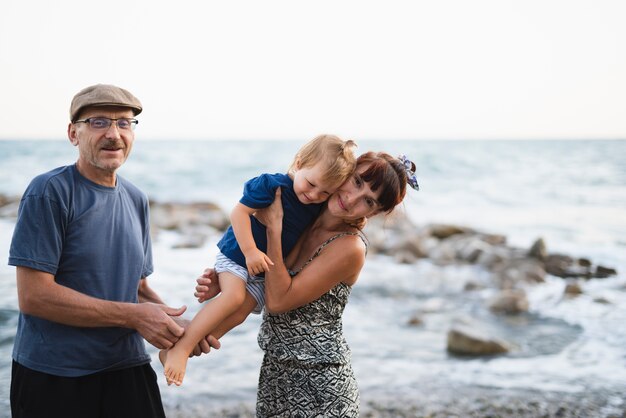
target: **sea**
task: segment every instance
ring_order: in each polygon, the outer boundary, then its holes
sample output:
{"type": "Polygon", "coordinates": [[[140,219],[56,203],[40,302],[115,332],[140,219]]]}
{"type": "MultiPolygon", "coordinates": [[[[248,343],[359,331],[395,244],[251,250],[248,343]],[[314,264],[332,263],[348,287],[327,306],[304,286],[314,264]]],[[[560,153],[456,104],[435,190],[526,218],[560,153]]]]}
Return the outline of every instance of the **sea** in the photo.
{"type": "MultiPolygon", "coordinates": [[[[497,317],[485,308],[485,301],[497,290],[489,287],[472,293],[463,289],[466,282],[488,280],[489,273],[477,266],[466,264],[439,266],[424,258],[413,264],[397,264],[391,256],[370,254],[344,314],[344,331],[353,354],[353,364],[364,402],[382,396],[410,396],[433,384],[440,387],[464,385],[509,390],[527,389],[584,394],[595,391],[615,394],[614,405],[619,409],[626,386],[626,169],[626,140],[485,140],[409,141],[358,141],[358,152],[383,150],[393,155],[405,154],[416,163],[420,191],[409,190],[400,208],[418,227],[434,223],[467,226],[483,232],[505,235],[509,245],[528,249],[536,239],[543,238],[549,252],[588,258],[594,263],[617,269],[617,276],[580,282],[584,293],[572,299],[562,296],[566,281],[549,275],[544,283],[528,286],[529,313],[513,317],[497,317]],[[446,351],[446,335],[452,323],[467,317],[489,324],[491,331],[514,345],[514,350],[505,355],[483,358],[453,356],[446,351]],[[408,323],[417,314],[422,320],[421,326],[408,323]]],[[[131,156],[119,172],[158,202],[214,202],[227,211],[238,201],[244,181],[263,172],[285,172],[299,146],[308,139],[300,141],[240,140],[136,140],[131,156]]],[[[201,397],[212,406],[254,402],[262,353],[255,341],[261,318],[254,316],[222,338],[222,349],[189,361],[183,387],[167,387],[155,349],[148,345],[166,405],[175,406],[201,397]]],[[[174,231],[161,231],[154,239],[155,272],[149,282],[170,306],[188,306],[186,316],[192,316],[200,307],[193,297],[195,278],[214,261],[217,234],[198,249],[173,249],[177,237],[174,231]]],[[[78,151],[66,140],[4,140],[0,142],[0,194],[20,196],[34,175],[75,162],[78,151]]],[[[0,264],[0,416],[8,416],[11,354],[18,313],[14,267],[6,265],[15,220],[0,217],[0,253],[5,261],[0,264]]]]}

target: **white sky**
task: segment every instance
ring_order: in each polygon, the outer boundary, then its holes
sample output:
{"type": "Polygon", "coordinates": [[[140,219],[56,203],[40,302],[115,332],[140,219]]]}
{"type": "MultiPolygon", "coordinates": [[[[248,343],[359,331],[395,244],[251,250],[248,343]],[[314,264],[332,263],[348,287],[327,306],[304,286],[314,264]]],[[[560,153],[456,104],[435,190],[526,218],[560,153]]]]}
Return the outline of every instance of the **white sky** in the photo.
{"type": "Polygon", "coordinates": [[[181,1],[129,0],[94,1],[2,0],[0,7],[0,138],[65,138],[71,96],[84,87],[97,83],[112,83],[131,90],[144,104],[137,135],[142,138],[169,139],[196,138],[285,139],[308,140],[322,131],[358,139],[571,138],[626,138],[626,1],[579,0],[444,0],[414,1],[322,0],[181,1]]]}

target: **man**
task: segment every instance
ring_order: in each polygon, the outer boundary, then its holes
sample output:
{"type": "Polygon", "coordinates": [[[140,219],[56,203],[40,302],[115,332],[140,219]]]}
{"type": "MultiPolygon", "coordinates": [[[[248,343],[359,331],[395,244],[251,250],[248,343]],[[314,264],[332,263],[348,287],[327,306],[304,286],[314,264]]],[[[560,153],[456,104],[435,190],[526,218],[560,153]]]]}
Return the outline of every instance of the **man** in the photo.
{"type": "MultiPolygon", "coordinates": [[[[36,177],[23,195],[10,250],[9,264],[16,266],[17,288],[20,313],[14,348],[11,390],[11,409],[14,418],[52,416],[75,417],[165,417],[155,373],[149,364],[150,358],[145,349],[143,338],[159,349],[169,348],[183,335],[185,323],[179,316],[187,309],[168,307],[150,287],[146,278],[153,270],[150,234],[148,200],[141,191],[116,173],[129,156],[134,140],[135,117],[143,111],[140,101],[128,91],[115,86],[98,84],[84,89],[75,95],[70,106],[69,140],[80,151],[76,164],[58,168],[36,177]]],[[[208,352],[208,343],[204,341],[193,353],[208,352]]]]}

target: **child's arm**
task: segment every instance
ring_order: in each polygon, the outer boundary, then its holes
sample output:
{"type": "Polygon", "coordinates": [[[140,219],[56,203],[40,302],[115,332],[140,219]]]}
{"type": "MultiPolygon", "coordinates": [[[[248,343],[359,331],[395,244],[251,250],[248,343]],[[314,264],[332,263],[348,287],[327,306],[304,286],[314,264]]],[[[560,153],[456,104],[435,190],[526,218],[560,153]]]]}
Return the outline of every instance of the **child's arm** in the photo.
{"type": "Polygon", "coordinates": [[[245,257],[248,271],[251,275],[257,275],[268,270],[273,263],[269,257],[257,248],[252,234],[250,216],[257,210],[246,206],[238,202],[231,213],[231,221],[235,237],[239,246],[245,257]]]}

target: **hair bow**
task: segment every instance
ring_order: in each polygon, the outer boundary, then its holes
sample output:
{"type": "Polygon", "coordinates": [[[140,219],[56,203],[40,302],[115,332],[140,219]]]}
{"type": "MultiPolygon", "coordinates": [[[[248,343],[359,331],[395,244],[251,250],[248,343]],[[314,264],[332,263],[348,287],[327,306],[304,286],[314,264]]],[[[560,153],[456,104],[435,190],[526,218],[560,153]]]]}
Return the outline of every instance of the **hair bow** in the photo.
{"type": "Polygon", "coordinates": [[[404,167],[407,178],[407,182],[411,188],[419,192],[419,185],[417,179],[415,175],[416,167],[412,161],[408,159],[406,155],[400,155],[398,158],[402,163],[404,167]]]}

